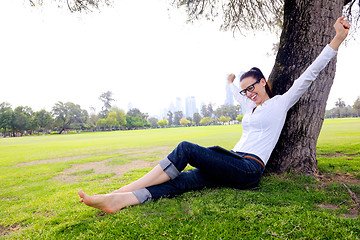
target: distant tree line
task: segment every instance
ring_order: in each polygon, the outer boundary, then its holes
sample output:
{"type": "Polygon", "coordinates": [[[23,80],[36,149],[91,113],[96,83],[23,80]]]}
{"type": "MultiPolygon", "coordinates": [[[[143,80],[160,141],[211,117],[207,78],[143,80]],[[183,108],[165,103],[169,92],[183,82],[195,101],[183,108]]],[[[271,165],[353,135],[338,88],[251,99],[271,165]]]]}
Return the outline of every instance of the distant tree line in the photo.
{"type": "MultiPolygon", "coordinates": [[[[94,112],[90,114],[79,105],[69,102],[64,103],[60,101],[55,104],[50,112],[43,110],[35,112],[28,106],[19,106],[13,109],[9,103],[4,102],[0,104],[0,134],[5,137],[10,136],[14,137],[19,136],[36,134],[40,135],[45,134],[52,134],[71,133],[81,131],[100,131],[129,130],[147,128],[155,128],[185,126],[195,126],[237,123],[241,122],[243,115],[240,114],[240,106],[222,105],[215,109],[215,105],[211,103],[202,106],[200,113],[194,113],[192,117],[185,118],[183,111],[178,111],[174,112],[168,111],[167,118],[159,119],[152,117],[136,108],[130,109],[126,114],[124,110],[117,107],[112,107],[112,92],[109,91],[102,94],[99,98],[103,103],[101,111],[97,114],[94,112]]],[[[358,97],[352,106],[346,106],[345,102],[340,98],[335,103],[335,108],[326,111],[325,118],[360,117],[360,97],[358,97]]]]}
{"type": "Polygon", "coordinates": [[[6,102],[0,103],[0,134],[5,137],[10,136],[14,137],[19,136],[36,134],[40,135],[45,134],[54,134],[71,133],[81,131],[98,131],[129,130],[147,128],[186,126],[193,126],[219,124],[228,124],[232,121],[235,123],[241,122],[243,116],[239,114],[240,110],[240,106],[222,105],[214,110],[214,104],[203,105],[201,109],[201,113],[194,113],[192,117],[185,118],[183,111],[167,112],[167,118],[159,119],[152,117],[136,108],[130,109],[126,114],[124,110],[112,106],[112,92],[109,91],[102,94],[98,99],[104,103],[101,110],[97,115],[94,110],[90,115],[87,110],[82,109],[80,105],[70,102],[65,103],[60,101],[55,104],[50,112],[45,110],[33,111],[29,106],[19,106],[13,109],[11,105],[6,102]]]}
{"type": "Polygon", "coordinates": [[[335,103],[335,107],[331,109],[326,111],[325,117],[328,118],[337,118],[356,117],[360,117],[360,95],[355,101],[353,105],[354,106],[346,105],[346,103],[341,99],[343,98],[338,98],[338,99],[335,103]]]}

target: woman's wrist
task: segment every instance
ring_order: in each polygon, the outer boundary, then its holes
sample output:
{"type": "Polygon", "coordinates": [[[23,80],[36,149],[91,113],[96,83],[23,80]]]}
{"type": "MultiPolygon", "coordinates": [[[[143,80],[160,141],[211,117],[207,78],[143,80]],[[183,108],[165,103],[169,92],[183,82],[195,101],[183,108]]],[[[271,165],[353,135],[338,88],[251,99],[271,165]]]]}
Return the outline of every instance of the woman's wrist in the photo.
{"type": "Polygon", "coordinates": [[[345,40],[346,36],[344,37],[337,34],[336,36],[335,34],[335,36],[330,43],[329,46],[332,48],[336,51],[338,51],[338,49],[342,42],[345,40]]]}

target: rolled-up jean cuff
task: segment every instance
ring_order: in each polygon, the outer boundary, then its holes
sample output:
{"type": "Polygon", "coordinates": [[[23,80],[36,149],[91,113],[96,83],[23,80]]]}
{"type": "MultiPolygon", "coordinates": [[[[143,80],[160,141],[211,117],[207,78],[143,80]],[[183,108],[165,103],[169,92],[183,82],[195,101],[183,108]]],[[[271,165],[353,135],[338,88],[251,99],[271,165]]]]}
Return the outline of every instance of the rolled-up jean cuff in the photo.
{"type": "Polygon", "coordinates": [[[145,188],[141,188],[143,189],[139,189],[132,192],[139,201],[142,204],[148,201],[151,201],[152,200],[152,196],[150,192],[145,188]]]}
{"type": "Polygon", "coordinates": [[[178,170],[175,166],[168,158],[165,158],[161,160],[160,159],[159,164],[164,171],[172,180],[174,179],[180,174],[178,170]]]}

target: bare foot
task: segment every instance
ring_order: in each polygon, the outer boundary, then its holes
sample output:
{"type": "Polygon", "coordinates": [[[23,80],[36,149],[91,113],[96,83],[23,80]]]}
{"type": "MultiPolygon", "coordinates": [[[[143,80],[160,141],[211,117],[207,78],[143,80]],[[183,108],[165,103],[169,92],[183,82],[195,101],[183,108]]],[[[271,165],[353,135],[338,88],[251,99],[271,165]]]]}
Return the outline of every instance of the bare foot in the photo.
{"type": "Polygon", "coordinates": [[[135,196],[131,193],[113,193],[109,194],[95,195],[92,196],[85,194],[81,189],[78,193],[81,198],[80,201],[85,203],[87,205],[101,210],[109,214],[115,213],[116,212],[127,206],[139,204],[140,203],[135,196]]]}

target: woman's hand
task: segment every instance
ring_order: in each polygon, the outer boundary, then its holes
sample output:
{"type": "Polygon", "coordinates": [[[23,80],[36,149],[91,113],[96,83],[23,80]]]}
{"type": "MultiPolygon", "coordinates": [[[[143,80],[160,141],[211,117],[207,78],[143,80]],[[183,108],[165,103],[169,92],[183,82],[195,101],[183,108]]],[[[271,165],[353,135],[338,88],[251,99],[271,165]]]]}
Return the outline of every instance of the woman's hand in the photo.
{"type": "Polygon", "coordinates": [[[235,76],[232,72],[228,77],[228,82],[229,84],[233,83],[233,82],[235,78],[235,76]]]}
{"type": "Polygon", "coordinates": [[[345,20],[344,17],[339,17],[341,18],[338,18],[334,25],[334,28],[336,32],[336,34],[335,36],[329,45],[335,50],[339,50],[338,49],[340,45],[346,38],[349,32],[350,26],[350,25],[349,21],[345,20]]]}
{"type": "Polygon", "coordinates": [[[336,32],[336,36],[337,36],[342,39],[345,40],[349,32],[350,26],[350,25],[349,21],[345,20],[344,17],[339,17],[341,18],[338,18],[334,25],[335,30],[336,32]]]}

